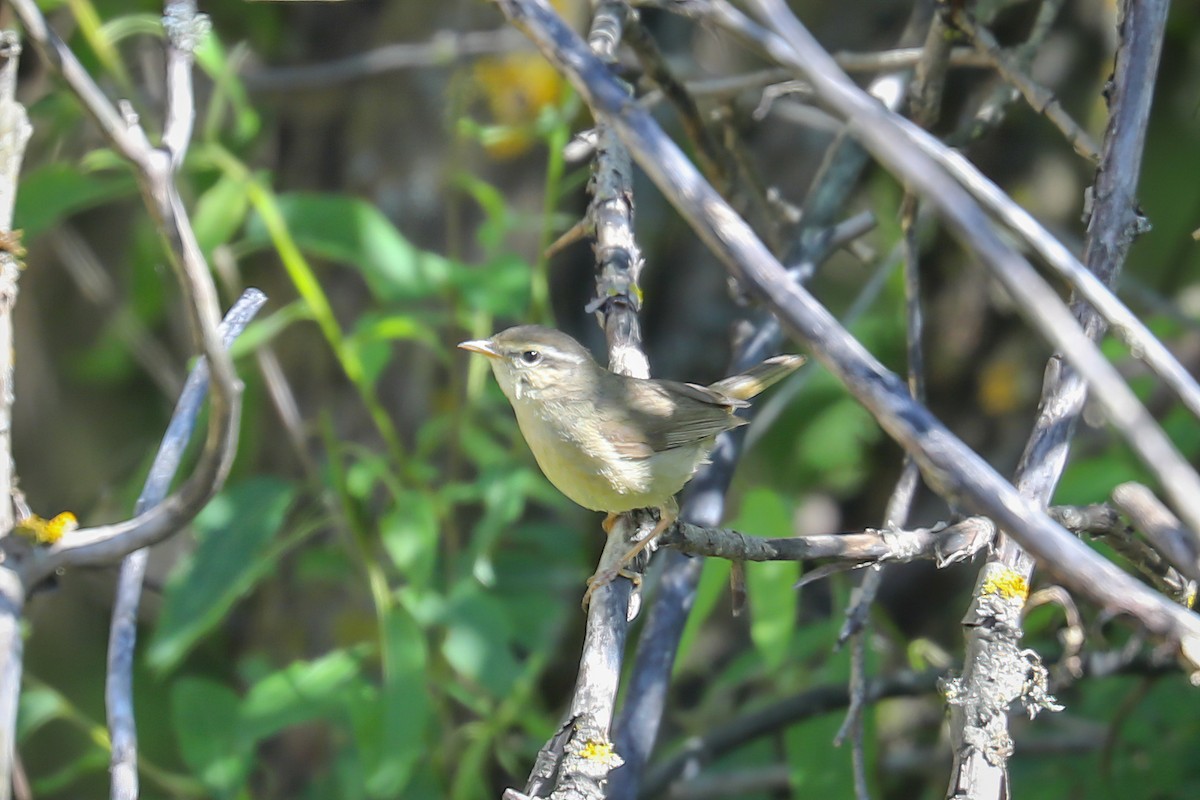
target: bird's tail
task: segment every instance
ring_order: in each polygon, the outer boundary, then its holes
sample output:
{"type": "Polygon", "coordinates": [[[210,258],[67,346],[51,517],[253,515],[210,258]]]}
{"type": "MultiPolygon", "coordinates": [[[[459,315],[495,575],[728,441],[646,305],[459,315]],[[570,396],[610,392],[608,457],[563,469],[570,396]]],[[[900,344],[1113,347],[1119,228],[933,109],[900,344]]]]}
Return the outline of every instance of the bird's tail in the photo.
{"type": "Polygon", "coordinates": [[[741,374],[725,378],[707,388],[738,400],[749,400],[794,371],[804,363],[806,359],[798,355],[780,355],[768,359],[741,374]]]}

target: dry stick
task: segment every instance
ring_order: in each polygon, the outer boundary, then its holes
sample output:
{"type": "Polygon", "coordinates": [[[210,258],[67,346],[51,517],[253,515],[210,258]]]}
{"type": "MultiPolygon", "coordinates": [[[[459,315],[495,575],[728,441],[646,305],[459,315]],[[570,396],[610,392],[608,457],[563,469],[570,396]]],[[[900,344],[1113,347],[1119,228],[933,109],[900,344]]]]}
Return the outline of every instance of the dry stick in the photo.
{"type": "MultiPolygon", "coordinates": [[[[133,165],[145,203],[165,241],[167,254],[181,285],[195,348],[208,360],[212,380],[211,409],[206,440],[191,476],[171,495],[146,513],[121,523],[73,531],[49,548],[39,548],[18,567],[27,586],[66,566],[110,563],[168,536],[192,518],[214,494],[227,475],[235,453],[242,388],[221,343],[218,327],[220,317],[216,290],[173,178],[174,165],[181,154],[181,127],[192,123],[183,118],[178,96],[168,103],[164,148],[153,147],[130,109],[119,113],[60,38],[50,30],[33,0],[13,0],[12,4],[27,33],[47,62],[56,69],[117,152],[133,165]]],[[[199,35],[205,19],[198,14],[193,20],[198,27],[179,35],[199,35]]]]}
{"type": "Polygon", "coordinates": [[[465,58],[509,53],[529,48],[525,39],[509,27],[490,31],[439,31],[427,42],[392,44],[340,59],[321,63],[286,67],[269,67],[247,72],[241,78],[249,92],[285,92],[303,90],[326,89],[373,78],[397,71],[454,65],[465,58]]]}
{"type": "Polygon", "coordinates": [[[996,70],[1006,82],[1016,89],[1031,107],[1055,125],[1079,155],[1094,163],[1099,160],[1099,149],[1089,135],[1065,110],[1054,93],[1035,83],[1025,72],[1018,59],[1004,52],[995,38],[987,28],[976,24],[969,14],[962,10],[950,8],[950,21],[969,38],[982,55],[990,59],[996,70]]]}
{"type": "MultiPolygon", "coordinates": [[[[756,24],[723,0],[672,6],[726,28],[810,80],[825,104],[847,118],[854,133],[883,164],[929,200],[949,224],[951,232],[977,253],[1015,300],[1016,307],[1044,338],[1056,346],[1093,386],[1096,402],[1164,488],[1191,531],[1200,531],[1200,478],[1079,326],[1073,315],[1027,261],[992,230],[976,203],[940,168],[944,168],[976,196],[988,197],[989,211],[997,215],[1078,289],[1079,293],[1106,316],[1121,310],[1130,317],[1126,331],[1114,325],[1123,336],[1134,330],[1133,315],[1056,240],[964,159],[906,119],[888,113],[863,94],[836,66],[799,22],[777,0],[755,0],[758,7],[767,2],[775,22],[787,31],[787,40],[756,24]]],[[[1188,389],[1180,398],[1200,414],[1200,387],[1148,331],[1143,339],[1129,340],[1132,351],[1141,355],[1175,390],[1188,389]],[[1156,352],[1163,361],[1156,366],[1149,353],[1156,352]]]]}
{"type": "MultiPolygon", "coordinates": [[[[1002,82],[982,100],[969,120],[959,126],[959,130],[947,137],[947,143],[957,144],[974,140],[999,127],[1005,117],[1007,110],[1019,95],[1018,90],[1002,82]]],[[[1013,65],[1021,71],[1027,71],[1035,56],[1049,34],[1065,0],[1040,0],[1038,11],[1027,38],[1017,47],[1013,65]]],[[[988,19],[979,20],[989,24],[1001,8],[996,6],[988,19]]]]}
{"type": "MultiPolygon", "coordinates": [[[[149,550],[141,549],[124,557],[119,575],[110,631],[105,690],[107,717],[111,747],[111,797],[115,800],[132,800],[138,797],[137,735],[133,704],[132,670],[137,631],[137,617],[149,550]]],[[[206,362],[200,358],[186,381],[134,509],[135,516],[161,502],[168,492],[190,439],[208,387],[208,371],[206,362]]],[[[261,291],[249,288],[231,308],[221,326],[223,344],[229,348],[268,299],[261,291]]]]}
{"type": "MultiPolygon", "coordinates": [[[[1048,512],[1063,526],[1074,531],[1085,531],[1091,536],[1104,538],[1108,545],[1159,590],[1179,603],[1191,607],[1196,597],[1197,581],[1189,578],[1176,568],[1154,547],[1136,535],[1135,529],[1122,520],[1115,509],[1105,504],[1085,507],[1052,507],[1048,512]]],[[[1134,519],[1138,519],[1136,511],[1122,504],[1130,499],[1115,490],[1111,501],[1134,519]]],[[[1141,526],[1152,524],[1140,518],[1137,524],[1141,526]]],[[[1137,484],[1124,484],[1121,486],[1133,486],[1137,484]]],[[[1155,498],[1154,503],[1162,508],[1155,498]]]]}
{"type": "Polygon", "coordinates": [[[702,527],[682,522],[662,535],[662,544],[689,554],[752,562],[777,561],[827,560],[861,566],[889,562],[907,563],[916,560],[933,560],[941,567],[969,558],[989,544],[996,526],[984,516],[972,516],[952,525],[908,530],[890,529],[779,538],[751,536],[730,529],[702,527]]]}
{"type": "MultiPolygon", "coordinates": [[[[1,31],[0,36],[0,189],[0,229],[11,244],[0,251],[0,538],[12,537],[13,519],[12,493],[16,487],[11,449],[12,405],[15,396],[13,315],[21,266],[18,257],[19,245],[12,231],[12,216],[25,146],[32,131],[24,107],[15,100],[20,43],[15,31],[1,31]]],[[[0,564],[0,800],[7,800],[12,786],[16,722],[21,676],[23,642],[21,629],[21,616],[27,588],[9,564],[0,564]]]]}
{"type": "Polygon", "coordinates": [[[162,342],[155,338],[144,323],[134,314],[122,307],[116,284],[105,268],[96,252],[72,224],[65,222],[56,226],[48,242],[82,296],[105,313],[114,331],[142,369],[158,387],[165,397],[177,397],[182,387],[183,379],[172,356],[162,342]]]}
{"type": "MultiPolygon", "coordinates": [[[[752,536],[730,529],[704,526],[685,522],[673,526],[661,536],[661,544],[691,555],[717,557],[733,561],[828,561],[854,568],[886,563],[906,563],[919,560],[933,560],[939,568],[970,558],[990,545],[996,533],[996,524],[985,516],[971,516],[949,525],[941,524],[928,528],[903,529],[896,527],[858,531],[779,538],[752,536]]],[[[1120,533],[1123,527],[1114,510],[1104,505],[1087,506],[1058,506],[1047,509],[1048,515],[1073,534],[1111,537],[1120,533]]],[[[800,583],[809,584],[813,580],[806,574],[800,583]]]]}
{"type": "MultiPolygon", "coordinates": [[[[642,797],[654,798],[665,797],[672,781],[685,771],[691,771],[762,736],[781,730],[810,718],[835,711],[848,705],[849,697],[845,686],[829,685],[814,688],[773,703],[768,707],[735,717],[727,724],[689,742],[684,750],[656,767],[648,778],[642,797]]],[[[938,677],[935,673],[903,673],[871,683],[866,694],[868,702],[877,702],[886,698],[929,694],[935,689],[938,677]]]]}
{"type": "MultiPolygon", "coordinates": [[[[552,797],[602,798],[609,771],[622,762],[611,746],[610,736],[628,624],[635,601],[630,580],[620,575],[592,592],[577,678],[565,725],[572,727],[563,745],[552,797]]],[[[592,198],[588,213],[596,240],[597,296],[587,310],[597,312],[607,337],[610,370],[635,377],[649,378],[649,364],[642,350],[638,313],[641,293],[637,283],[644,262],[634,236],[633,171],[627,150],[603,122],[597,122],[594,170],[590,186],[592,198]]],[[[606,71],[615,61],[627,10],[622,2],[598,2],[596,6],[589,38],[590,51],[606,71]]],[[[612,569],[623,560],[632,539],[643,526],[638,515],[623,514],[618,518],[607,538],[596,574],[612,569]]],[[[526,787],[527,794],[542,777],[534,773],[526,787]]]]}
{"type": "MultiPolygon", "coordinates": [[[[848,735],[853,737],[852,764],[857,800],[868,800],[869,794],[866,777],[862,716],[866,699],[866,645],[870,610],[881,586],[883,571],[876,565],[865,572],[855,592],[838,639],[840,645],[853,635],[851,658],[850,700],[845,719],[834,740],[835,745],[840,745],[848,735]]],[[[923,317],[920,303],[919,244],[917,240],[917,203],[914,196],[906,195],[902,221],[904,246],[906,255],[904,267],[905,288],[907,368],[909,392],[915,401],[925,403],[924,359],[921,344],[923,333],[923,317]]],[[[890,529],[905,526],[908,522],[919,485],[920,476],[917,462],[906,453],[900,475],[886,506],[884,523],[890,529]]]]}
{"type": "MultiPolygon", "coordinates": [[[[880,161],[927,199],[941,214],[952,232],[978,255],[1017,302],[1018,310],[1086,379],[1094,391],[1096,403],[1162,485],[1190,529],[1200,532],[1200,477],[1181,455],[1124,381],[1081,328],[1072,313],[1033,268],[992,229],[982,211],[953,179],[922,151],[927,147],[946,152],[946,148],[915,125],[888,113],[864,95],[833,63],[812,37],[779,0],[755,0],[755,5],[768,11],[773,25],[786,33],[786,39],[755,24],[723,0],[716,0],[704,7],[714,9],[717,21],[764,48],[771,56],[787,64],[812,81],[826,103],[847,118],[849,125],[880,161]]],[[[1102,283],[1088,274],[1092,286],[1112,299],[1102,283]]],[[[1119,235],[1127,238],[1135,232],[1127,229],[1119,235]]]]}
{"type": "MultiPolygon", "coordinates": [[[[596,114],[613,125],[647,174],[695,230],[751,292],[773,308],[788,328],[808,343],[813,352],[877,418],[886,431],[919,460],[925,474],[943,494],[992,519],[1019,538],[1043,561],[1078,591],[1108,609],[1132,615],[1154,634],[1175,640],[1193,665],[1200,661],[1200,617],[1165,600],[1085,546],[1024,499],[985,462],[956,438],[922,406],[912,401],[902,380],[879,364],[808,292],[788,279],[782,266],[719,196],[703,180],[694,167],[645,112],[638,107],[554,12],[537,0],[497,0],[503,12],[532,38],[542,52],[570,79],[596,114]]],[[[1005,267],[1014,261],[1004,244],[969,225],[963,234],[970,243],[980,243],[990,260],[1002,254],[1005,267]]],[[[809,77],[824,80],[836,70],[815,43],[803,42],[801,51],[820,66],[809,77]]],[[[959,192],[951,192],[948,199],[970,207],[959,192]]],[[[939,182],[931,188],[922,180],[917,186],[923,190],[948,189],[939,182]]],[[[789,48],[781,52],[793,63],[799,60],[789,48]]],[[[867,140],[869,132],[857,121],[855,127],[867,140]]],[[[868,137],[873,147],[881,147],[876,136],[868,137]]],[[[845,86],[835,90],[844,99],[845,86]]],[[[874,112],[879,108],[861,101],[874,112]]]]}
{"type": "MultiPolygon", "coordinates": [[[[660,555],[661,578],[656,596],[641,634],[623,705],[614,725],[614,740],[625,763],[611,773],[607,797],[611,800],[634,800],[638,797],[642,774],[656,739],[666,701],[671,672],[684,626],[695,599],[696,588],[704,562],[699,558],[688,558],[673,548],[660,555]]],[[[679,518],[688,524],[709,527],[718,525],[724,513],[725,496],[745,440],[745,429],[735,429],[719,436],[708,462],[689,483],[679,518]]],[[[780,333],[778,323],[769,317],[740,345],[728,373],[737,374],[777,352],[780,333]]]]}
{"type": "MultiPolygon", "coordinates": [[[[1018,646],[1024,592],[1005,596],[985,589],[998,581],[1017,581],[1026,588],[1033,574],[1034,561],[1012,537],[1000,536],[995,554],[980,573],[975,597],[965,620],[967,647],[958,700],[951,708],[951,737],[954,759],[947,797],[991,798],[1004,796],[1007,784],[1006,761],[1012,747],[1008,732],[1007,710],[1023,691],[1005,692],[997,673],[1022,675],[1023,659],[1018,646]]],[[[1167,6],[1165,2],[1139,4],[1125,33],[1131,34],[1118,49],[1110,120],[1096,183],[1097,207],[1088,228],[1085,261],[1098,279],[1111,285],[1119,273],[1138,220],[1133,197],[1137,182],[1167,6]]],[[[1086,400],[1088,386],[1076,370],[1056,358],[1047,365],[1039,415],[1013,481],[1030,503],[1047,505],[1064,468],[1071,435],[1086,400]]],[[[1098,341],[1106,329],[1099,313],[1076,299],[1074,311],[1087,334],[1098,341]]]]}
{"type": "MultiPolygon", "coordinates": [[[[609,790],[611,800],[633,800],[637,795],[645,764],[653,748],[664,708],[671,672],[681,635],[694,599],[703,563],[670,551],[662,555],[659,590],[640,638],[625,698],[615,726],[615,740],[625,764],[611,774],[609,790]]],[[[684,85],[676,79],[643,28],[639,24],[631,45],[653,80],[663,88],[683,117],[694,120],[688,129],[700,152],[707,152],[709,164],[726,164],[731,148],[733,162],[750,187],[749,192],[768,210],[775,208],[755,180],[753,170],[739,158],[742,149],[727,142],[725,148],[709,140],[689,90],[693,84],[684,85]]],[[[718,524],[724,512],[724,497],[743,446],[762,426],[747,433],[739,430],[722,436],[710,457],[710,464],[701,468],[687,489],[680,519],[709,526],[718,524]]],[[[866,213],[833,227],[807,221],[800,265],[793,270],[796,280],[806,281],[815,273],[817,265],[845,243],[860,236],[875,225],[873,215],[866,213]]],[[[865,163],[854,143],[842,141],[833,145],[837,160],[852,162],[851,168],[827,170],[816,184],[835,184],[821,193],[814,210],[820,209],[819,219],[832,221],[835,211],[843,206],[865,163]]],[[[741,343],[728,374],[741,372],[775,352],[782,334],[777,320],[769,315],[741,343]]],[[[884,96],[893,78],[886,75],[870,84],[884,96]]],[[[857,310],[863,297],[873,296],[873,279],[854,305],[857,310]]],[[[777,218],[768,224],[772,233],[781,225],[777,218]]],[[[892,102],[898,103],[902,93],[894,92],[892,102]]],[[[640,102],[647,107],[652,104],[644,98],[640,102]]]]}
{"type": "Polygon", "coordinates": [[[1200,556],[1195,549],[1193,541],[1186,535],[1178,518],[1162,505],[1148,488],[1137,483],[1129,482],[1116,486],[1112,493],[1112,500],[1133,522],[1152,544],[1156,552],[1160,553],[1183,574],[1194,581],[1200,580],[1200,556]]]}

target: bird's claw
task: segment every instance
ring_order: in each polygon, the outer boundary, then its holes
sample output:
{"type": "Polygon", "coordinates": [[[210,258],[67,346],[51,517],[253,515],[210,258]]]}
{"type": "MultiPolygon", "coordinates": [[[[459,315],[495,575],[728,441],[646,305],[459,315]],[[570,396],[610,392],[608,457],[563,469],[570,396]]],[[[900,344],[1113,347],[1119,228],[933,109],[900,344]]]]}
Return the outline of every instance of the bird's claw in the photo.
{"type": "Polygon", "coordinates": [[[587,588],[581,602],[582,608],[585,613],[588,611],[593,593],[599,589],[609,584],[619,576],[629,579],[634,585],[635,590],[640,588],[643,578],[641,574],[623,567],[599,570],[587,579],[587,588]]]}

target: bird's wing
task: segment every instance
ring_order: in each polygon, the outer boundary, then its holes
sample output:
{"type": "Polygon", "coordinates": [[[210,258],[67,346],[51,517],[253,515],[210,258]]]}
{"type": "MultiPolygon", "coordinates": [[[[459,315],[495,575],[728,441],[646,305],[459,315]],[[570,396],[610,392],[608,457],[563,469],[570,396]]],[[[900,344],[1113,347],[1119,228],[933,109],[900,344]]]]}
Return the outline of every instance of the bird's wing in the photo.
{"type": "Polygon", "coordinates": [[[733,409],[748,406],[748,403],[698,385],[662,380],[642,382],[639,391],[629,395],[629,429],[642,432],[640,441],[647,442],[654,453],[700,443],[746,422],[732,415],[733,409]]]}

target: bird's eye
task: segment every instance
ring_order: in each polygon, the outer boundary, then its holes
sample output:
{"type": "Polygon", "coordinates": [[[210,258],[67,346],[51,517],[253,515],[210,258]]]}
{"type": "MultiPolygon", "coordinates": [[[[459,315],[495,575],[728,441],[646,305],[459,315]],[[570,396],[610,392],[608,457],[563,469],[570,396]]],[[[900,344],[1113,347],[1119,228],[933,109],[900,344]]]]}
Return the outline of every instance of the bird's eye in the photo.
{"type": "Polygon", "coordinates": [[[540,352],[536,350],[526,350],[521,353],[520,357],[523,363],[530,366],[535,365],[542,360],[542,356],[540,352]]]}

